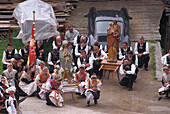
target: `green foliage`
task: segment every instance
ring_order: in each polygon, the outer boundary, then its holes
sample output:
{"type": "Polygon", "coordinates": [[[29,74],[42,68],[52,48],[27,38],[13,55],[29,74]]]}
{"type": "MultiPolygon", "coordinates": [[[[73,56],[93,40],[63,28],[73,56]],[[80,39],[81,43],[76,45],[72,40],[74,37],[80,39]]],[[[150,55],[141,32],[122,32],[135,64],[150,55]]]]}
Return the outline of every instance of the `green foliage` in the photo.
{"type": "Polygon", "coordinates": [[[157,40],[148,40],[148,42],[156,44],[154,43],[157,43],[157,40]]]}
{"type": "Polygon", "coordinates": [[[151,56],[151,69],[153,77],[156,81],[157,78],[156,77],[156,68],[155,55],[155,46],[151,46],[150,50],[151,56]]]}

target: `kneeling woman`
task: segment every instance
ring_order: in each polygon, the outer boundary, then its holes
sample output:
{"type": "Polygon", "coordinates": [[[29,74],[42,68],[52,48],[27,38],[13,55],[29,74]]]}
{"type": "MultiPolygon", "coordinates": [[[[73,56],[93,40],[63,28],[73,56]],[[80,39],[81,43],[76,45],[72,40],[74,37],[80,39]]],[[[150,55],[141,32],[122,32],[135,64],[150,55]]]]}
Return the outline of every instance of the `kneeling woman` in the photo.
{"type": "Polygon", "coordinates": [[[63,97],[61,95],[62,90],[61,92],[62,85],[61,83],[62,77],[61,79],[60,74],[57,74],[53,73],[52,75],[53,79],[48,82],[47,81],[46,88],[46,92],[47,90],[46,95],[46,99],[47,103],[45,104],[49,105],[62,107],[63,101],[63,97]]]}
{"type": "Polygon", "coordinates": [[[32,75],[31,68],[30,67],[26,67],[25,70],[20,78],[19,86],[21,90],[20,93],[22,95],[28,95],[29,96],[33,94],[36,90],[37,86],[33,79],[34,75],[32,75]]]}

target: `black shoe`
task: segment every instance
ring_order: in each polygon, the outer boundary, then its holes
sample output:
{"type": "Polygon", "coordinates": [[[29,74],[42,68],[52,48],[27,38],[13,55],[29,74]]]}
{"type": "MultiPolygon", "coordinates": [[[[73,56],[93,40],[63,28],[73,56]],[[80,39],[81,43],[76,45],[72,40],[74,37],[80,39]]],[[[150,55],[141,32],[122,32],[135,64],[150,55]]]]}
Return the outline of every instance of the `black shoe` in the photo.
{"type": "Polygon", "coordinates": [[[129,86],[128,91],[131,91],[133,89],[130,87],[129,86]]]}
{"type": "Polygon", "coordinates": [[[86,105],[86,107],[90,107],[90,101],[88,101],[86,105]]]}
{"type": "Polygon", "coordinates": [[[158,99],[159,102],[162,98],[162,96],[159,96],[158,99]]]}
{"type": "Polygon", "coordinates": [[[148,68],[143,69],[146,71],[148,71],[148,68]]]}
{"type": "Polygon", "coordinates": [[[97,100],[94,100],[94,104],[98,104],[97,100]]]}

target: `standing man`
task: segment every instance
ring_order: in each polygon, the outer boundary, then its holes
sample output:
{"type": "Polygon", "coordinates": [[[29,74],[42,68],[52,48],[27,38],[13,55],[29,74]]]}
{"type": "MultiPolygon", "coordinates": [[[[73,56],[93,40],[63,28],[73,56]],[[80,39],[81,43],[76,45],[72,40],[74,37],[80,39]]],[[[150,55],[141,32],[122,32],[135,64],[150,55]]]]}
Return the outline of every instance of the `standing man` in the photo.
{"type": "Polygon", "coordinates": [[[2,64],[3,62],[3,69],[6,70],[7,68],[7,64],[10,63],[12,58],[14,58],[14,55],[18,53],[17,50],[12,48],[12,44],[8,43],[10,44],[7,44],[7,48],[3,53],[2,64]]]}
{"type": "Polygon", "coordinates": [[[170,68],[170,50],[169,48],[169,53],[168,53],[161,58],[162,62],[162,65],[165,67],[166,66],[170,68]]]}
{"type": "Polygon", "coordinates": [[[29,52],[29,44],[27,43],[23,46],[25,47],[21,49],[20,48],[19,53],[24,61],[23,64],[23,66],[26,66],[28,58],[29,52]]]}
{"type": "Polygon", "coordinates": [[[119,50],[119,59],[121,59],[125,58],[126,55],[127,57],[128,52],[131,51],[132,51],[132,47],[128,47],[128,46],[127,42],[123,42],[122,45],[121,49],[120,47],[119,50]]]}
{"type": "Polygon", "coordinates": [[[72,27],[74,26],[70,24],[68,27],[68,29],[70,30],[66,31],[65,36],[65,40],[67,40],[68,42],[72,41],[70,42],[74,42],[74,38],[78,35],[79,35],[79,32],[72,27]]]}
{"type": "Polygon", "coordinates": [[[90,77],[93,73],[93,62],[92,57],[91,57],[87,55],[85,50],[84,49],[81,53],[81,55],[77,60],[78,67],[79,69],[81,65],[84,65],[85,67],[85,71],[89,73],[90,75],[90,77]]]}
{"type": "Polygon", "coordinates": [[[58,64],[60,64],[59,55],[58,50],[57,49],[53,49],[53,51],[49,52],[48,57],[48,63],[50,67],[49,72],[50,70],[50,74],[52,74],[54,71],[54,67],[58,64]]]}
{"type": "Polygon", "coordinates": [[[102,50],[101,49],[100,51],[98,46],[94,46],[94,51],[91,56],[93,61],[93,67],[94,65],[93,69],[95,74],[96,72],[96,74],[100,80],[101,78],[102,80],[103,70],[98,71],[100,70],[99,69],[101,66],[101,62],[102,60],[107,58],[107,54],[102,50]]]}
{"type": "Polygon", "coordinates": [[[125,77],[118,83],[122,86],[124,86],[128,87],[128,91],[131,91],[132,89],[133,83],[136,78],[135,72],[136,68],[134,64],[131,64],[129,60],[126,58],[125,60],[124,58],[124,62],[121,66],[120,69],[120,73],[121,75],[125,75],[125,77]]]}
{"type": "Polygon", "coordinates": [[[134,52],[138,57],[138,66],[139,68],[143,67],[144,64],[144,66],[145,71],[148,71],[148,63],[150,58],[149,53],[149,47],[148,42],[145,42],[143,37],[142,37],[138,40],[140,41],[136,43],[135,46],[134,52]]]}

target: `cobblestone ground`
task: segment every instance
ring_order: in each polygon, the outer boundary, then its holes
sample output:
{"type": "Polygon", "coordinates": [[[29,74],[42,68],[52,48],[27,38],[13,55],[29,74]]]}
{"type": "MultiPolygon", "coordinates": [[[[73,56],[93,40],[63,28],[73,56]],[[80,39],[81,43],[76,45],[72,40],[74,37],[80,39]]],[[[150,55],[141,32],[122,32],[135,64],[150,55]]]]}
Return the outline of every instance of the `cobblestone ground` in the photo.
{"type": "MultiPolygon", "coordinates": [[[[140,69],[136,83],[134,83],[133,91],[128,92],[126,87],[121,87],[118,83],[116,74],[114,74],[115,86],[112,85],[112,81],[111,76],[109,80],[105,79],[102,87],[101,88],[101,96],[99,100],[97,105],[93,105],[87,108],[85,105],[86,102],[84,98],[77,96],[78,102],[79,103],[75,103],[72,99],[71,95],[66,95],[64,107],[60,108],[47,106],[45,101],[37,99],[36,97],[32,97],[28,98],[20,104],[22,110],[24,114],[48,114],[59,113],[68,114],[66,113],[79,114],[93,113],[95,114],[108,113],[134,114],[138,113],[153,114],[161,113],[164,114],[168,114],[170,110],[170,99],[164,97],[161,101],[157,101],[158,95],[157,89],[161,87],[161,83],[153,79],[151,71],[144,71],[143,69],[140,69]]],[[[163,7],[163,3],[159,0],[129,0],[127,1],[123,0],[118,1],[114,1],[96,2],[79,2],[78,8],[73,11],[70,18],[69,17],[68,22],[73,24],[82,34],[87,34],[87,20],[83,16],[88,12],[90,7],[94,6],[98,9],[119,9],[124,6],[128,8],[129,14],[133,17],[133,21],[130,22],[130,26],[131,28],[130,32],[132,37],[132,40],[135,41],[140,37],[138,36],[144,35],[148,39],[159,39],[160,37],[158,33],[158,29],[159,21],[163,7]]],[[[149,69],[150,70],[150,66],[149,69]]]]}

